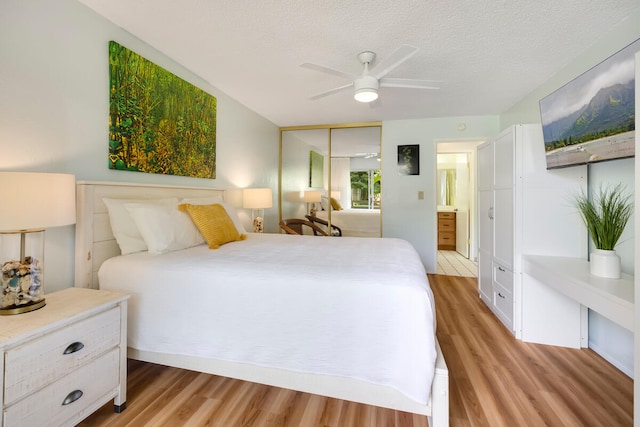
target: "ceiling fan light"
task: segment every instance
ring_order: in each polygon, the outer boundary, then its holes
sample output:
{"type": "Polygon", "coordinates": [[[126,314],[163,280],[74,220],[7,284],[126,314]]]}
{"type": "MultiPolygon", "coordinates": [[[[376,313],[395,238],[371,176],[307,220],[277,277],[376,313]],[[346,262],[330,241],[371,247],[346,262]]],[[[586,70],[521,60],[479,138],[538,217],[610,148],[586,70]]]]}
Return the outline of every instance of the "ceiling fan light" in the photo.
{"type": "MultiPolygon", "coordinates": [[[[366,103],[374,101],[378,98],[378,89],[379,85],[378,81],[375,77],[366,74],[359,78],[354,81],[354,87],[355,91],[354,96],[355,100],[361,102],[366,103]]],[[[365,65],[365,73],[366,71],[366,63],[365,65]]]]}
{"type": "Polygon", "coordinates": [[[378,93],[376,89],[368,88],[363,88],[355,91],[354,97],[356,101],[366,103],[374,101],[378,98],[378,93]]]}

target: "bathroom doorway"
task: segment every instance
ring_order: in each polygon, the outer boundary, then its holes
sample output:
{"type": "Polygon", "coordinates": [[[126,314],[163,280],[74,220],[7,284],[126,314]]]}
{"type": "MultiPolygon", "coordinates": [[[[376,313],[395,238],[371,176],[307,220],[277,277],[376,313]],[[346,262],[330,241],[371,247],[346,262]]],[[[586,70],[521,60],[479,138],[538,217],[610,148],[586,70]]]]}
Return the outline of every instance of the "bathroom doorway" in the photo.
{"type": "Polygon", "coordinates": [[[460,256],[473,262],[477,261],[476,201],[476,149],[483,141],[474,140],[474,141],[437,141],[436,195],[437,199],[436,204],[438,217],[455,217],[455,252],[460,256]]]}

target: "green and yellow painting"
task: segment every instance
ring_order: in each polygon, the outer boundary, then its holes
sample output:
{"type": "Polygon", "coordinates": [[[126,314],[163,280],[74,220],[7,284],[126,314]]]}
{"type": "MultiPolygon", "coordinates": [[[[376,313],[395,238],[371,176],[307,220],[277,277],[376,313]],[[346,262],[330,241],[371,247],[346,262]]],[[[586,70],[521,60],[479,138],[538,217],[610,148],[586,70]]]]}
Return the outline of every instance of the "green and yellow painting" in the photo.
{"type": "Polygon", "coordinates": [[[216,98],[119,44],[110,40],[109,47],[110,81],[109,154],[109,169],[205,178],[216,178],[216,98]]]}

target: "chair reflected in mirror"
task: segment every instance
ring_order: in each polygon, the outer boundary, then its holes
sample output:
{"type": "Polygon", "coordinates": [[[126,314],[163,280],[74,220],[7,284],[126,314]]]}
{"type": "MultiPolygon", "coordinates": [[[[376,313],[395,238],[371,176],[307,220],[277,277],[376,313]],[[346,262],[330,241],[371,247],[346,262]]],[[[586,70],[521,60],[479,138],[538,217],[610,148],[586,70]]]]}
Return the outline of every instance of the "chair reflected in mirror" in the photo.
{"type": "Polygon", "coordinates": [[[281,220],[279,224],[280,228],[288,234],[297,235],[304,235],[325,236],[329,235],[317,225],[312,222],[305,219],[293,218],[281,220]]]}
{"type": "MultiPolygon", "coordinates": [[[[305,215],[306,218],[311,222],[315,224],[320,224],[321,228],[327,233],[329,223],[325,220],[312,215],[305,215]]],[[[332,224],[331,227],[331,231],[330,235],[336,237],[342,237],[342,232],[341,228],[337,226],[332,224]]]]}

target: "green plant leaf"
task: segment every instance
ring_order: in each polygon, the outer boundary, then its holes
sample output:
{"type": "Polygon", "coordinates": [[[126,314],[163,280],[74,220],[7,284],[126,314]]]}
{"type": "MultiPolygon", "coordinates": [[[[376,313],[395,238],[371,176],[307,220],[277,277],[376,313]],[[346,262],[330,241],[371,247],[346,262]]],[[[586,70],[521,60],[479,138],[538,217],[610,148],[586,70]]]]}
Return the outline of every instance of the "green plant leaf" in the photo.
{"type": "Polygon", "coordinates": [[[630,194],[626,194],[624,186],[620,183],[614,186],[601,186],[597,192],[595,192],[591,198],[587,195],[583,193],[575,196],[575,203],[586,226],[594,245],[597,249],[610,250],[614,250],[633,212],[633,205],[630,194]]]}

